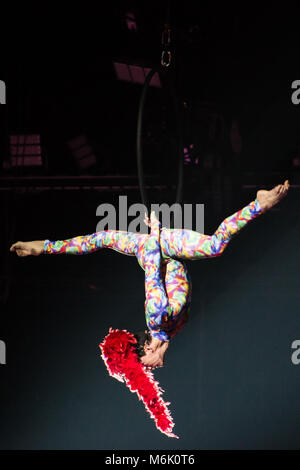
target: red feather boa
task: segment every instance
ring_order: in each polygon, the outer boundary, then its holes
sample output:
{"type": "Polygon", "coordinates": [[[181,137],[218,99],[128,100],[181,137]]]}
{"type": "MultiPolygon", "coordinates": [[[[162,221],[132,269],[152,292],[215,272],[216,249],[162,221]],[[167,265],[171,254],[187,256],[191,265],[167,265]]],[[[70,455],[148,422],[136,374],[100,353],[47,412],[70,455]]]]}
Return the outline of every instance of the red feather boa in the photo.
{"type": "Polygon", "coordinates": [[[135,392],[143,402],[147,411],[149,412],[151,417],[155,420],[156,426],[160,431],[170,437],[179,438],[171,432],[174,425],[170,412],[167,407],[170,403],[165,403],[161,397],[162,390],[159,385],[154,379],[152,372],[141,363],[135,351],[134,345],[137,341],[134,335],[124,330],[114,330],[110,327],[109,333],[99,345],[102,353],[101,356],[104,361],[110,375],[120,381],[125,382],[131,392],[135,392]]]}

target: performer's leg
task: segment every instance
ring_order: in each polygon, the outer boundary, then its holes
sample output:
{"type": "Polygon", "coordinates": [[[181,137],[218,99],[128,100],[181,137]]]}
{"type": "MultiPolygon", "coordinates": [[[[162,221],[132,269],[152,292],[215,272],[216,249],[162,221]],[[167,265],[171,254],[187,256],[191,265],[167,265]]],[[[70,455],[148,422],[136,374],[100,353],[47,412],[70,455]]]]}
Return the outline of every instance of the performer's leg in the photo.
{"type": "Polygon", "coordinates": [[[264,212],[256,199],[242,209],[224,220],[212,236],[205,235],[191,230],[171,230],[163,229],[161,235],[161,246],[163,254],[167,256],[176,257],[183,259],[196,259],[208,257],[213,257],[221,255],[232,238],[236,234],[251,221],[264,212]]]}
{"type": "Polygon", "coordinates": [[[130,232],[122,231],[108,230],[106,231],[97,232],[90,235],[80,236],[64,240],[52,241],[46,240],[44,248],[44,252],[50,254],[58,254],[62,253],[80,255],[94,252],[103,248],[109,248],[124,254],[131,255],[137,255],[138,245],[145,236],[130,232]]]}
{"type": "Polygon", "coordinates": [[[163,229],[161,233],[161,246],[163,257],[168,257],[186,259],[196,259],[206,257],[213,257],[222,254],[232,237],[238,233],[248,223],[259,215],[270,209],[285,197],[289,189],[289,182],[287,179],[284,184],[280,184],[269,190],[260,190],[257,192],[256,199],[239,211],[224,220],[215,233],[211,236],[200,234],[191,230],[171,230],[163,229]]]}

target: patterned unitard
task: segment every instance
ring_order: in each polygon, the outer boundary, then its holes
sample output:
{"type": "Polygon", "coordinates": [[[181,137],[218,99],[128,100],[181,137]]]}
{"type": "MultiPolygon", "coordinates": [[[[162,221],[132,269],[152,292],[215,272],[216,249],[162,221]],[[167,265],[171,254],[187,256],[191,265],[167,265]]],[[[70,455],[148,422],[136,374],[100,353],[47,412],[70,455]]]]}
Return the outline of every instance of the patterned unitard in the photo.
{"type": "Polygon", "coordinates": [[[108,230],[64,240],[53,241],[45,240],[44,247],[44,254],[85,254],[94,252],[103,248],[109,248],[124,254],[137,257],[138,262],[145,272],[145,309],[146,323],[152,336],[164,341],[168,341],[176,335],[186,323],[188,319],[191,300],[191,281],[184,260],[195,260],[205,258],[220,256],[232,238],[248,223],[263,212],[257,199],[224,220],[213,235],[209,236],[187,229],[162,229],[159,222],[152,226],[150,235],[114,230],[108,230]]]}

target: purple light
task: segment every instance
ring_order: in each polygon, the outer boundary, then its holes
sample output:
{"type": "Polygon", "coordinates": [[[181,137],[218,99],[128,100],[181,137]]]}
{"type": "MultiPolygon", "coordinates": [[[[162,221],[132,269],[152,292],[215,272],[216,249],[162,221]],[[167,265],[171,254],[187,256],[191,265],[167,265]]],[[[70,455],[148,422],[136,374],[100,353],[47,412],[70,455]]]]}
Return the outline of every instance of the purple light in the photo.
{"type": "MultiPolygon", "coordinates": [[[[40,135],[36,134],[31,135],[12,135],[9,137],[10,143],[10,156],[11,154],[10,163],[11,166],[42,166],[42,161],[40,139],[40,135]]],[[[10,166],[7,163],[6,167],[10,166]]]]}
{"type": "Polygon", "coordinates": [[[130,65],[129,67],[132,78],[132,81],[135,83],[143,84],[145,82],[145,78],[144,69],[141,67],[130,65]]]}
{"type": "Polygon", "coordinates": [[[96,164],[96,158],[94,154],[93,148],[91,146],[88,142],[86,136],[82,135],[77,137],[67,142],[67,144],[71,151],[76,161],[79,168],[84,169],[88,168],[96,164]]]}
{"type": "MultiPolygon", "coordinates": [[[[150,86],[153,86],[158,88],[162,88],[162,86],[160,78],[158,73],[156,72],[153,76],[150,82],[150,86]]],[[[149,68],[144,68],[145,75],[145,79],[146,78],[151,69],[149,68]]]]}
{"type": "Polygon", "coordinates": [[[115,70],[118,80],[129,82],[131,82],[132,81],[128,65],[127,64],[117,63],[114,62],[114,66],[115,70]]]}
{"type": "Polygon", "coordinates": [[[126,23],[128,30],[133,31],[137,31],[137,26],[134,13],[130,12],[127,12],[125,18],[126,23]]]}
{"type": "MultiPolygon", "coordinates": [[[[144,67],[137,65],[122,63],[118,62],[114,62],[113,64],[117,78],[118,80],[122,81],[135,83],[140,84],[144,84],[147,76],[151,69],[146,67],[144,67]]],[[[150,82],[150,86],[161,88],[162,86],[158,72],[156,72],[153,76],[150,82]]]]}
{"type": "MultiPolygon", "coordinates": [[[[193,150],[194,146],[194,144],[190,144],[188,147],[184,147],[184,163],[187,164],[192,162],[190,151],[191,150],[193,150]]],[[[198,162],[198,158],[195,162],[197,164],[198,162]]]]}

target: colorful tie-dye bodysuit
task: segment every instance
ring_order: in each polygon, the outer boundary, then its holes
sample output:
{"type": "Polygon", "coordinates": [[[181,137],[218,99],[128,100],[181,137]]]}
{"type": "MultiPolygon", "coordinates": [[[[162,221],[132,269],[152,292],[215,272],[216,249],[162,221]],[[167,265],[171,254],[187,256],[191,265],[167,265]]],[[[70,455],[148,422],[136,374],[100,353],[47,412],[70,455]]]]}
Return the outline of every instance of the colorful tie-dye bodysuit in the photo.
{"type": "Polygon", "coordinates": [[[145,309],[146,323],[152,336],[164,341],[168,341],[178,333],[188,320],[191,297],[191,280],[188,274],[184,260],[195,260],[203,258],[214,257],[221,255],[229,242],[244,226],[263,212],[257,200],[256,200],[224,220],[212,236],[205,235],[191,230],[183,229],[171,229],[161,228],[159,223],[152,226],[150,235],[133,233],[124,231],[108,230],[91,234],[52,242],[46,239],[44,245],[44,253],[49,254],[65,253],[70,254],[85,254],[94,252],[103,248],[109,248],[127,255],[136,256],[139,263],[145,272],[145,309]]]}

